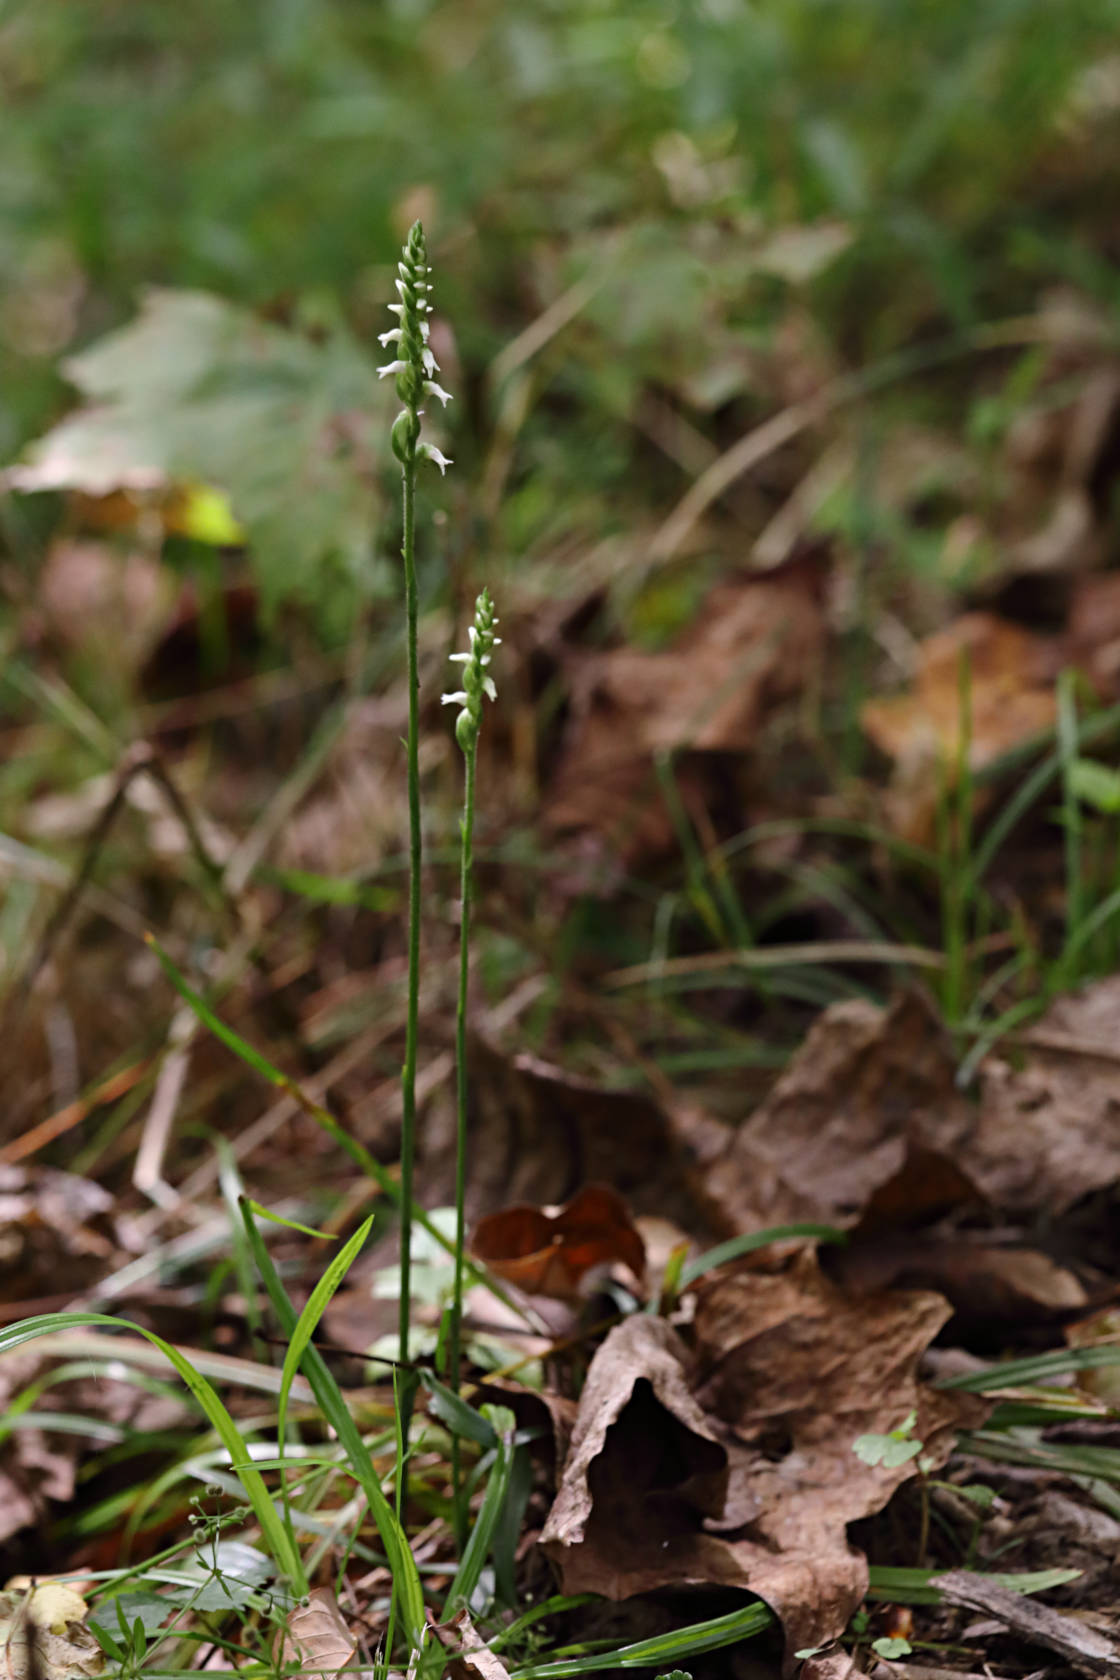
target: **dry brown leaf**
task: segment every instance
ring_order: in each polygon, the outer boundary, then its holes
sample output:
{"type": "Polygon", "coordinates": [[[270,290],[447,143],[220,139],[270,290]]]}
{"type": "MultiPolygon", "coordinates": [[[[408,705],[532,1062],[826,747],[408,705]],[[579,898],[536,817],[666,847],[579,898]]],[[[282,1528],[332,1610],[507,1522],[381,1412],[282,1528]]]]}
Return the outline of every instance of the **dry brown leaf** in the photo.
{"type": "MultiPolygon", "coordinates": [[[[677,751],[750,753],[761,721],[777,702],[799,693],[819,663],[826,628],[820,599],[821,571],[814,562],[794,562],[765,576],[739,578],[715,587],[698,618],[668,650],[651,654],[624,647],[584,660],[573,687],[568,735],[546,802],[545,818],[550,829],[598,835],[630,859],[673,843],[673,827],[651,769],[656,755],[677,751]]],[[[687,803],[690,770],[686,764],[680,774],[687,803]]]]}
{"type": "Polygon", "coordinates": [[[283,1640],[281,1658],[287,1669],[298,1664],[298,1676],[316,1676],[335,1673],[351,1664],[357,1650],[357,1642],[348,1627],[332,1588],[320,1587],[311,1590],[306,1603],[296,1605],[289,1614],[283,1640]]]}
{"type": "Polygon", "coordinates": [[[1120,1079],[1114,1058],[1120,1038],[1120,976],[1111,976],[1057,1000],[1028,1034],[1029,1045],[1018,1066],[992,1056],[981,1069],[979,1116],[963,1163],[994,1202],[1014,1212],[1063,1212],[1082,1196],[1120,1183],[1120,1079]],[[1095,1045],[1103,1052],[1099,1058],[1090,1053],[1095,1045]]]}
{"type": "Polygon", "coordinates": [[[729,1457],[685,1382],[686,1350],[676,1331],[662,1319],[640,1313],[626,1319],[609,1333],[590,1365],[557,1495],[542,1535],[542,1544],[559,1569],[565,1593],[592,1591],[617,1600],[660,1587],[720,1581],[742,1586],[741,1574],[720,1542],[702,1532],[703,1518],[719,1516],[725,1506],[729,1457]]]}
{"type": "Polygon", "coordinates": [[[541,1538],[567,1593],[591,1590],[616,1599],[686,1584],[732,1585],[760,1594],[782,1617],[789,1652],[837,1637],[866,1590],[866,1562],[847,1545],[846,1524],[880,1508],[915,1465],[890,1469],[862,1464],[851,1448],[858,1434],[895,1429],[910,1410],[918,1411],[919,1431],[935,1464],[947,1454],[961,1410],[959,1401],[919,1388],[914,1375],[917,1359],[949,1313],[945,1303],[932,1296],[894,1296],[856,1304],[842,1298],[805,1255],[786,1273],[769,1277],[752,1272],[722,1275],[702,1293],[696,1326],[703,1390],[693,1391],[685,1345],[670,1325],[649,1315],[634,1316],[612,1330],[591,1363],[556,1500],[541,1538]]]}
{"type": "MultiPolygon", "coordinates": [[[[699,1237],[725,1235],[707,1224],[698,1158],[706,1141],[701,1123],[692,1119],[688,1125],[645,1092],[611,1090],[530,1053],[511,1055],[481,1037],[471,1040],[470,1055],[473,1124],[467,1204],[475,1217],[508,1201],[555,1205],[572,1198],[583,1184],[606,1184],[622,1195],[635,1214],[652,1213],[671,1219],[699,1237]]],[[[423,1173],[433,1196],[453,1191],[454,1136],[450,1127],[442,1138],[429,1134],[423,1173]]],[[[722,1143],[724,1128],[708,1123],[722,1143]]]]}
{"type": "Polygon", "coordinates": [[[1070,1314],[1088,1305],[1087,1294],[1075,1274],[1037,1249],[978,1241],[973,1233],[953,1232],[949,1237],[913,1232],[884,1240],[859,1241],[837,1254],[832,1274],[847,1287],[863,1292],[891,1288],[932,1290],[946,1297],[955,1308],[955,1332],[964,1338],[997,1322],[1010,1334],[1018,1327],[1067,1321],[1070,1314]]]}
{"type": "Polygon", "coordinates": [[[474,1628],[467,1610],[463,1609],[449,1623],[433,1625],[433,1632],[437,1640],[452,1656],[446,1671],[453,1680],[508,1680],[508,1671],[500,1659],[489,1650],[474,1628]]]}
{"type": "Polygon", "coordinates": [[[993,1054],[981,1066],[978,1101],[955,1088],[956,1061],[949,1038],[919,994],[903,994],[886,1012],[859,999],[832,1006],[816,1020],[803,1046],[766,1101],[736,1132],[724,1155],[708,1170],[707,1187],[726,1222],[740,1229],[809,1219],[849,1228],[864,1220],[863,1234],[936,1216],[964,1204],[971,1196],[1012,1214],[1061,1213],[1082,1196],[1120,1182],[1116,1062],[1075,1052],[1094,1043],[1114,1052],[1120,1020],[1120,977],[1113,977],[1057,1001],[1032,1031],[1030,1046],[1014,1065],[993,1054]]]}
{"type": "Polygon", "coordinates": [[[962,747],[961,666],[968,659],[969,765],[974,772],[1052,726],[1056,709],[1054,684],[1065,660],[1063,644],[1056,638],[1042,636],[986,612],[969,613],[922,642],[915,683],[910,693],[866,702],[860,716],[865,731],[878,748],[894,761],[895,772],[886,812],[899,832],[917,842],[926,841],[932,832],[940,775],[952,777],[962,747]]]}
{"type": "Polygon", "coordinates": [[[102,1674],[105,1666],[105,1655],[93,1633],[85,1625],[87,1606],[78,1593],[52,1581],[27,1591],[13,1580],[0,1595],[0,1648],[6,1680],[82,1680],[102,1674]]]}
{"type": "Polygon", "coordinates": [[[730,1487],[721,1529],[735,1524],[746,1537],[734,1541],[737,1553],[751,1563],[749,1585],[775,1606],[796,1646],[816,1644],[839,1633],[866,1586],[863,1560],[850,1551],[846,1524],[881,1509],[898,1486],[915,1472],[913,1460],[901,1466],[867,1465],[852,1450],[858,1435],[888,1433],[915,1411],[914,1438],[923,1442],[923,1458],[934,1467],[945,1462],[961,1425],[980,1422],[987,1408],[970,1397],[939,1393],[917,1382],[917,1361],[950,1315],[948,1304],[933,1294],[895,1293],[851,1299],[822,1276],[812,1255],[804,1251],[772,1275],[744,1268],[715,1276],[700,1292],[695,1323],[700,1402],[725,1425],[730,1454],[730,1487]]]}
{"type": "Polygon", "coordinates": [[[809,1220],[847,1227],[857,1224],[876,1195],[884,1224],[897,1208],[908,1223],[918,1214],[927,1219],[960,1204],[968,1192],[967,1166],[960,1151],[973,1123],[970,1104],[955,1090],[952,1045],[921,996],[907,992],[887,1012],[859,999],[836,1004],[819,1016],[802,1047],[765,1102],[736,1131],[723,1157],[709,1168],[705,1185],[730,1226],[739,1229],[809,1220]]]}
{"type": "Polygon", "coordinates": [[[645,1247],[621,1196],[607,1186],[591,1184],[560,1208],[517,1204],[480,1219],[470,1239],[471,1253],[500,1278],[528,1292],[568,1300],[579,1297],[588,1275],[617,1262],[625,1264],[640,1284],[645,1274],[645,1247]]]}

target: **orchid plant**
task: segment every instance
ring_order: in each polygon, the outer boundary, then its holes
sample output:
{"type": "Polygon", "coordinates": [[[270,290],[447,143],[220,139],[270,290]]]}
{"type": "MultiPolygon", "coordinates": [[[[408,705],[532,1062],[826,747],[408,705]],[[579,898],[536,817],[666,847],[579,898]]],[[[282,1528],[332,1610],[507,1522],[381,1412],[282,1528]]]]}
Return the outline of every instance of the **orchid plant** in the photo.
{"type": "Polygon", "coordinates": [[[408,967],[405,1050],[402,1079],[399,1354],[403,1369],[409,1356],[413,1178],[415,1152],[416,1082],[419,1000],[420,931],[422,846],[419,770],[418,596],[415,560],[415,491],[418,462],[432,461],[443,474],[451,463],[436,446],[420,438],[425,398],[436,398],[445,407],[451,396],[434,380],[439,369],[429,345],[432,288],[423,228],[418,220],[411,228],[398,265],[397,302],[388,306],[398,323],[380,336],[381,345],[395,347],[395,358],[378,369],[380,377],[394,376],[397,396],[404,406],[392,425],[391,445],[402,468],[402,554],[405,587],[408,682],[407,764],[409,821],[408,967]]]}

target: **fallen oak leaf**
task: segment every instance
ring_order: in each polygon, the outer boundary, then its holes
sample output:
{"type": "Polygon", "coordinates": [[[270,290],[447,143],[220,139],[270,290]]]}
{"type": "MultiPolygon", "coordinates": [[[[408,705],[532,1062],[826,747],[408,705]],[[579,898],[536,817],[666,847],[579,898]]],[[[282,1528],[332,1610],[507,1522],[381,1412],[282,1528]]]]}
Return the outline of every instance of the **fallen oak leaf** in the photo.
{"type": "MultiPolygon", "coordinates": [[[[663,754],[749,753],[756,747],[760,725],[781,701],[797,696],[818,668],[826,634],[823,604],[825,569],[815,554],[793,559],[763,575],[742,575],[715,586],[695,620],[666,649],[651,653],[623,646],[573,662],[568,731],[546,801],[544,819],[551,830],[597,838],[630,862],[674,845],[674,828],[653,772],[654,761],[663,754]]],[[[685,781],[702,797],[699,764],[681,766],[685,781]]]]}
{"type": "Polygon", "coordinates": [[[593,1590],[614,1601],[662,1586],[719,1580],[726,1566],[719,1543],[702,1534],[701,1521],[724,1510],[728,1478],[728,1455],[690,1391],[685,1376],[687,1351],[676,1331],[663,1320],[640,1313],[613,1327],[591,1361],[556,1497],[540,1542],[560,1571],[565,1594],[593,1590]]]}
{"type": "Polygon", "coordinates": [[[803,1045],[762,1104],[734,1132],[722,1156],[708,1166],[705,1187],[727,1223],[741,1229],[816,1220],[848,1230],[860,1222],[874,1202],[877,1224],[912,1223],[917,1212],[926,1220],[981,1195],[969,1178],[962,1146],[973,1125],[971,1104],[955,1087],[956,1062],[951,1041],[922,994],[908,990],[885,1011],[861,999],[832,1005],[816,1019],[803,1045]]]}
{"type": "Polygon", "coordinates": [[[953,1042],[921,993],[903,993],[885,1010],[859,998],[826,1008],[766,1100],[737,1128],[723,1153],[706,1168],[706,1186],[718,1220],[742,1229],[814,1220],[852,1231],[857,1242],[976,1203],[1013,1214],[1063,1213],[1082,1197],[1120,1182],[1120,1136],[1115,1125],[1116,1079],[1112,1059],[1091,1052],[1113,1048],[1120,1011],[1120,977],[1112,976],[1056,1001],[1034,1029],[1015,1065],[992,1052],[980,1065],[976,1100],[957,1089],[953,1042]]]}
{"type": "Polygon", "coordinates": [[[562,1207],[554,1208],[518,1204],[482,1218],[477,1224],[470,1240],[470,1252],[498,1277],[530,1293],[568,1300],[577,1298],[590,1274],[619,1261],[626,1265],[640,1285],[645,1275],[645,1246],[620,1195],[605,1185],[588,1185],[562,1207]]]}

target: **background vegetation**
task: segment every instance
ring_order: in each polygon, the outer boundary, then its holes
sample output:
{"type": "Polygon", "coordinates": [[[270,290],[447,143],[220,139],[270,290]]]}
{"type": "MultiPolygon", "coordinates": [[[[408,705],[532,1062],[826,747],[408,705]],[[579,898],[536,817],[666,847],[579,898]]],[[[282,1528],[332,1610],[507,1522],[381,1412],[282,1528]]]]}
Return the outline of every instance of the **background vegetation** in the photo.
{"type": "MultiPolygon", "coordinates": [[[[386,442],[396,402],[376,371],[401,239],[422,218],[436,275],[432,339],[453,404],[425,422],[455,466],[425,479],[419,548],[426,824],[421,1197],[446,1204],[455,951],[458,765],[437,697],[481,586],[493,592],[504,636],[480,751],[471,1212],[573,1192],[569,1120],[703,1104],[715,1123],[741,1121],[830,1002],[890,999],[901,971],[922,976],[950,1035],[959,1087],[969,1090],[987,1050],[1066,990],[1117,969],[1120,655],[1116,482],[1120,468],[1120,0],[529,0],[192,0],[0,0],[0,87],[7,115],[0,202],[0,818],[1,1170],[61,1167],[97,1186],[126,1221],[102,1246],[107,1295],[155,1333],[220,1344],[253,1270],[228,1217],[239,1187],[301,1220],[350,1228],[362,1197],[349,1163],[285,1087],[264,1121],[261,1077],[302,1079],[379,1163],[395,1160],[404,996],[404,703],[398,472],[386,442]],[[269,1059],[246,1067],[204,1034],[142,937],[149,929],[219,1016],[269,1059]],[[527,1095],[524,1050],[548,1059],[551,1096],[527,1095]],[[131,1295],[145,1250],[169,1297],[131,1295]],[[723,624],[755,651],[730,664],[723,624]]],[[[53,1516],[38,1564],[117,1562],[121,1514],[145,1480],[144,1522],[183,1531],[182,1480],[149,1439],[91,1466],[85,1505],[53,1516]]],[[[72,1261],[25,1240],[7,1315],[70,1301],[72,1261]]],[[[387,1329],[392,1236],[362,1283],[361,1345],[387,1329]]],[[[437,1246],[418,1265],[418,1320],[443,1290],[437,1246]]],[[[475,1435],[514,1474],[508,1412],[475,1435]]],[[[410,1527],[447,1511],[430,1467],[410,1527]]],[[[306,1277],[320,1264],[293,1240],[280,1271],[306,1277]]],[[[997,1313],[970,1345],[996,1354],[997,1313]]]]}

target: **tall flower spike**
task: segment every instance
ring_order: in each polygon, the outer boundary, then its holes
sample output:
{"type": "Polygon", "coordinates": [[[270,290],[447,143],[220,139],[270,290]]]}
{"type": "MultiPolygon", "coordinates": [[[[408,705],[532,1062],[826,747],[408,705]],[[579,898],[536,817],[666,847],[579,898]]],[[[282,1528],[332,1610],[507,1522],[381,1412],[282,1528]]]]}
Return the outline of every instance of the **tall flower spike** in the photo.
{"type": "Polygon", "coordinates": [[[393,374],[398,397],[405,407],[394,423],[390,437],[395,456],[407,467],[419,458],[428,459],[443,473],[451,463],[435,446],[420,441],[422,403],[425,397],[436,397],[445,407],[451,396],[433,380],[439,369],[428,343],[431,287],[425,240],[420,221],[415,222],[403,247],[396,285],[400,301],[388,307],[400,323],[379,336],[380,344],[396,346],[396,358],[378,369],[379,378],[393,374]]]}
{"type": "Polygon", "coordinates": [[[474,751],[481,721],[483,694],[496,701],[496,690],[492,678],[485,672],[491,661],[492,649],[502,641],[493,632],[498,622],[488,590],[484,589],[477,599],[474,623],[469,628],[470,651],[450,655],[451,661],[464,665],[462,690],[442,695],[442,704],[459,704],[462,709],[456,721],[456,739],[463,752],[469,754],[474,751]]]}

